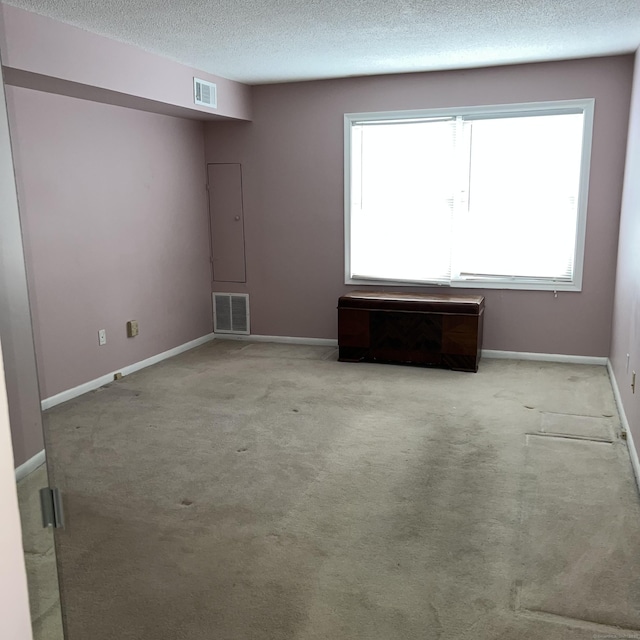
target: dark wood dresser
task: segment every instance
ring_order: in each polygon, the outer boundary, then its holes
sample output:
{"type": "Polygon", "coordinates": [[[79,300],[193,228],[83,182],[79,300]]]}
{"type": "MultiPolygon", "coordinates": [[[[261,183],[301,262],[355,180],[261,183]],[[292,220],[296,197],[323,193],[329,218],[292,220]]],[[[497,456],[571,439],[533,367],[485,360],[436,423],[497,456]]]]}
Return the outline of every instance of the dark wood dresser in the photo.
{"type": "Polygon", "coordinates": [[[477,371],[481,353],[483,328],[484,297],[473,295],[423,294],[355,291],[340,297],[338,305],[338,328],[339,360],[349,362],[364,361],[436,366],[464,371],[477,371]]]}

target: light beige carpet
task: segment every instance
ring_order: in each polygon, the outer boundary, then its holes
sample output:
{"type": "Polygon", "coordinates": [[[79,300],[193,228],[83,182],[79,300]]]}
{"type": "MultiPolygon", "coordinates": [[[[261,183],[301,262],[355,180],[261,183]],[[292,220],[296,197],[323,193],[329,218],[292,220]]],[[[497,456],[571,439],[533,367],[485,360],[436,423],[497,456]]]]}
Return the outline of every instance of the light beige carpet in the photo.
{"type": "Polygon", "coordinates": [[[48,445],[54,480],[64,493],[68,528],[58,538],[68,640],[451,640],[640,638],[640,504],[604,367],[483,360],[478,374],[386,365],[337,363],[335,349],[218,341],[130,376],[48,412],[48,445]]]}

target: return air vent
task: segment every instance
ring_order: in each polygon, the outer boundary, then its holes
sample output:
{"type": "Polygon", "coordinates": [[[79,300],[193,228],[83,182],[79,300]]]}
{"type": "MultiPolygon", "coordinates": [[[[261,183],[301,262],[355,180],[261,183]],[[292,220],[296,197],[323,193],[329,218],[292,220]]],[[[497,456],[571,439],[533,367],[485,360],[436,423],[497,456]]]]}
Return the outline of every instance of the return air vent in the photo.
{"type": "Polygon", "coordinates": [[[214,320],[214,332],[219,333],[250,334],[249,311],[249,299],[248,294],[239,294],[213,293],[214,320]]]}
{"type": "Polygon", "coordinates": [[[217,86],[213,83],[202,80],[194,77],[194,104],[213,108],[217,108],[217,86]]]}

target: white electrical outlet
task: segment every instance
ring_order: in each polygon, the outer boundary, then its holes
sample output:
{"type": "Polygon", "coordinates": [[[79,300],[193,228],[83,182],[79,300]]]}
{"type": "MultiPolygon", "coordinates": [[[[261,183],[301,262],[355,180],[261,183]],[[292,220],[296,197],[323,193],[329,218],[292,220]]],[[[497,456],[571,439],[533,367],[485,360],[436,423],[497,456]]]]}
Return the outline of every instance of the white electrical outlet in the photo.
{"type": "Polygon", "coordinates": [[[105,329],[101,329],[98,333],[99,341],[99,346],[102,346],[106,344],[106,331],[105,329]]]}

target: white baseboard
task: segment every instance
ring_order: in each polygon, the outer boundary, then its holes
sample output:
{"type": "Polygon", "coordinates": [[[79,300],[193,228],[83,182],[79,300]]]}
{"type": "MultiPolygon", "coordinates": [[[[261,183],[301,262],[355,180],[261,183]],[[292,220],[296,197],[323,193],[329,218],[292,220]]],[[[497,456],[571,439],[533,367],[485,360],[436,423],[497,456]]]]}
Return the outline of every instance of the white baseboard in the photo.
{"type": "Polygon", "coordinates": [[[611,383],[618,412],[620,417],[622,429],[626,433],[627,445],[638,489],[640,492],[640,460],[635,445],[630,427],[624,408],[621,395],[619,389],[610,360],[608,358],[607,363],[607,369],[611,383]]]}
{"type": "Polygon", "coordinates": [[[608,361],[607,357],[584,356],[572,355],[520,352],[489,350],[482,350],[482,357],[489,359],[507,359],[536,361],[579,364],[607,366],[608,361]]]}
{"type": "MultiPolygon", "coordinates": [[[[482,350],[482,357],[489,359],[505,359],[538,361],[607,366],[608,357],[602,357],[570,355],[490,350],[482,350]]],[[[228,340],[263,342],[317,346],[338,346],[338,341],[333,339],[279,336],[258,335],[222,334],[216,333],[214,338],[228,340]]]]}
{"type": "Polygon", "coordinates": [[[36,454],[31,458],[19,466],[15,470],[16,482],[20,481],[41,466],[46,461],[45,450],[42,450],[36,454]]]}
{"type": "MultiPolygon", "coordinates": [[[[505,359],[538,361],[581,364],[607,366],[608,357],[602,357],[570,355],[490,350],[482,350],[482,357],[489,359],[505,359]]],[[[216,333],[214,338],[226,340],[262,342],[316,346],[338,346],[338,341],[334,339],[298,337],[260,335],[222,334],[216,333]]]]}
{"type": "Polygon", "coordinates": [[[314,338],[298,337],[276,336],[259,335],[253,334],[249,335],[231,334],[224,334],[216,333],[215,336],[216,339],[241,341],[264,342],[301,345],[316,346],[332,346],[337,347],[338,343],[337,339],[314,338]]]}
{"type": "Polygon", "coordinates": [[[43,411],[105,385],[113,381],[115,373],[120,373],[125,376],[162,361],[174,356],[202,345],[214,339],[215,335],[211,333],[204,336],[141,361],[124,367],[95,379],[42,400],[41,405],[43,411]]]}

